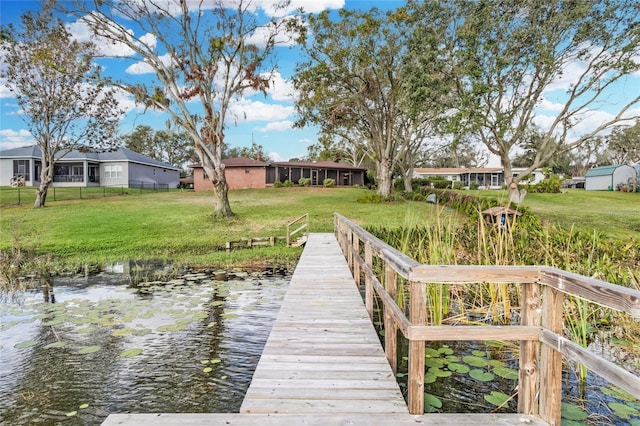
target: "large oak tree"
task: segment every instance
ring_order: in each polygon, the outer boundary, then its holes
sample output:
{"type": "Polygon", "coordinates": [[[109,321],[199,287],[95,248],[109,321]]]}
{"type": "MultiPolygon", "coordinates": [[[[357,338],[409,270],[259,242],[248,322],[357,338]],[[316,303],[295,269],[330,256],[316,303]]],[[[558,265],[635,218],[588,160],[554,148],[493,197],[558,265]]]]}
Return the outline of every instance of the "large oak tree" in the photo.
{"type": "Polygon", "coordinates": [[[424,113],[409,115],[406,102],[407,90],[402,74],[405,49],[405,14],[383,13],[375,9],[365,12],[349,11],[342,8],[337,19],[333,19],[327,12],[309,18],[308,34],[300,40],[306,58],[297,65],[293,83],[300,94],[296,107],[299,114],[298,126],[310,124],[319,126],[321,133],[333,139],[345,141],[363,152],[375,163],[378,193],[383,196],[390,196],[393,189],[393,174],[395,169],[401,165],[401,161],[415,152],[415,146],[421,144],[422,128],[428,125],[429,109],[423,109],[424,113]]]}
{"type": "MultiPolygon", "coordinates": [[[[233,100],[248,92],[265,92],[269,86],[275,67],[270,61],[276,45],[283,39],[278,37],[297,25],[296,19],[273,19],[263,23],[257,21],[256,2],[249,0],[226,1],[222,0],[193,1],[181,0],[107,0],[77,1],[74,5],[74,11],[91,29],[99,39],[126,46],[134,54],[127,59],[137,62],[138,66],[151,68],[156,77],[153,83],[138,81],[117,81],[118,85],[134,95],[137,101],[145,105],[168,113],[174,122],[193,138],[195,151],[213,185],[214,195],[214,217],[227,217],[233,215],[229,202],[223,162],[224,132],[229,116],[229,109],[233,100]]],[[[283,1],[274,6],[287,6],[289,1],[283,1]]]]}

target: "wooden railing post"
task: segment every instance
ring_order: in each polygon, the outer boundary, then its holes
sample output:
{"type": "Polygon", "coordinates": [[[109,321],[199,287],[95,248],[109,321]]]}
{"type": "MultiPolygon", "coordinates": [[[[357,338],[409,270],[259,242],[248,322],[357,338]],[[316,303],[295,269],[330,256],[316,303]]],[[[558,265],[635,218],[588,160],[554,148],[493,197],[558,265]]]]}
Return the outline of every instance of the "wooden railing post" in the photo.
{"type": "MultiPolygon", "coordinates": [[[[365,306],[368,313],[371,319],[373,319],[373,284],[371,279],[368,273],[365,276],[365,306]]],[[[365,263],[370,272],[373,270],[373,252],[371,244],[368,240],[365,243],[365,263]]]]}
{"type": "MultiPolygon", "coordinates": [[[[562,354],[547,344],[543,344],[541,349],[540,366],[540,371],[544,372],[540,384],[540,402],[539,413],[542,418],[552,426],[559,426],[561,422],[562,359],[562,354]]],[[[557,290],[545,285],[542,292],[542,327],[561,335],[563,330],[563,294],[557,290]]]]}
{"type": "MultiPolygon", "coordinates": [[[[538,367],[539,342],[523,340],[520,344],[518,395],[518,412],[525,414],[538,414],[538,391],[540,371],[538,367]]],[[[539,326],[541,317],[540,312],[540,285],[537,283],[524,283],[521,288],[522,299],[521,304],[521,325],[526,326],[539,326]]]]}
{"type": "MultiPolygon", "coordinates": [[[[394,374],[397,373],[397,338],[398,328],[388,309],[384,308],[384,326],[385,334],[384,339],[386,356],[389,363],[394,374]]],[[[388,294],[395,300],[397,292],[397,273],[391,266],[387,264],[385,270],[385,286],[388,294]]]]}
{"type": "Polygon", "coordinates": [[[360,251],[360,240],[357,234],[354,233],[353,236],[352,250],[353,250],[352,256],[353,262],[353,266],[352,270],[353,276],[356,286],[360,287],[360,265],[358,261],[356,261],[356,255],[360,256],[359,255],[360,251]]]}
{"type": "MultiPolygon", "coordinates": [[[[408,391],[408,406],[410,414],[423,414],[424,410],[424,379],[425,357],[425,340],[412,340],[409,343],[408,391]]],[[[426,291],[425,284],[420,282],[410,282],[409,321],[415,326],[426,325],[426,291]]]]}

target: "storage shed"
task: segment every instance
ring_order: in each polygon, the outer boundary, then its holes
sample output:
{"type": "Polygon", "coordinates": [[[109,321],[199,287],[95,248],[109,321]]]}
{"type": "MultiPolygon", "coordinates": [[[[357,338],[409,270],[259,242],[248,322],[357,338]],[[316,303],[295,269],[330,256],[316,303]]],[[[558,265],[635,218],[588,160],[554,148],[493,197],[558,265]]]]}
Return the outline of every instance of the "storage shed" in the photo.
{"type": "Polygon", "coordinates": [[[585,190],[615,190],[636,180],[636,172],[633,166],[626,165],[611,165],[592,168],[585,174],[585,190]]]}

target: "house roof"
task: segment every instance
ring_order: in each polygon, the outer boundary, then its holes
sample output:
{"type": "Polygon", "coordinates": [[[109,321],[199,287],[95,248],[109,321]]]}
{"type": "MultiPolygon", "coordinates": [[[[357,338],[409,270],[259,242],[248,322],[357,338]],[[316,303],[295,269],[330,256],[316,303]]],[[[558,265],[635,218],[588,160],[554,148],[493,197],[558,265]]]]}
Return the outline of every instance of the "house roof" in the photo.
{"type": "MultiPolygon", "coordinates": [[[[320,161],[316,162],[312,161],[304,162],[263,162],[243,157],[239,157],[235,158],[231,158],[223,159],[222,161],[225,167],[263,167],[271,166],[282,167],[306,167],[332,169],[355,170],[366,170],[365,168],[357,167],[349,164],[330,161],[320,161]]],[[[202,164],[194,164],[187,166],[191,168],[201,168],[202,164]]]]}
{"type": "Polygon", "coordinates": [[[497,168],[415,168],[413,173],[424,174],[447,174],[449,175],[454,174],[477,173],[486,173],[499,172],[503,170],[500,166],[497,168]]]}
{"type": "Polygon", "coordinates": [[[590,177],[605,176],[612,175],[616,169],[620,167],[624,167],[624,165],[610,165],[608,166],[604,166],[596,167],[591,169],[586,172],[585,177],[590,177]]]}
{"type": "MultiPolygon", "coordinates": [[[[163,168],[179,170],[180,169],[164,162],[156,160],[123,147],[109,151],[91,151],[83,152],[76,150],[72,150],[62,157],[61,152],[56,155],[56,160],[71,161],[83,161],[88,160],[100,162],[106,162],[125,161],[143,164],[163,168]]],[[[40,148],[36,145],[22,147],[0,151],[0,158],[41,158],[42,152],[40,148]]]]}
{"type": "Polygon", "coordinates": [[[283,167],[301,167],[324,168],[346,169],[351,170],[366,170],[363,168],[354,166],[346,163],[342,163],[331,161],[300,161],[296,162],[272,162],[271,165],[283,167]]]}

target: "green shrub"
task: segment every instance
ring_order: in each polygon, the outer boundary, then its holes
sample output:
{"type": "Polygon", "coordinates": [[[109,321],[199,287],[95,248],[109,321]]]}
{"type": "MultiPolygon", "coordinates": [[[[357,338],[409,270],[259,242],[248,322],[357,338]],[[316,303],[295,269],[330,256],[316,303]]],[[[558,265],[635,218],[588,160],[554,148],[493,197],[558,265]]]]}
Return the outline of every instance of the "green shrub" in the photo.
{"type": "Polygon", "coordinates": [[[299,185],[305,187],[309,187],[311,183],[311,179],[309,178],[300,178],[298,182],[299,185]]]}
{"type": "Polygon", "coordinates": [[[286,187],[293,187],[294,185],[292,181],[288,179],[284,181],[283,186],[286,187]]]}
{"type": "Polygon", "coordinates": [[[480,184],[476,182],[474,182],[469,185],[470,190],[478,190],[478,189],[480,186],[480,184]]]}
{"type": "Polygon", "coordinates": [[[280,181],[275,181],[273,185],[273,187],[277,188],[281,188],[283,185],[284,184],[280,181]]]}
{"type": "Polygon", "coordinates": [[[453,189],[460,190],[464,188],[462,181],[453,181],[453,189]]]}
{"type": "Polygon", "coordinates": [[[326,178],[328,179],[324,179],[323,186],[327,188],[330,188],[335,187],[335,180],[331,178],[326,178]]]}
{"type": "Polygon", "coordinates": [[[375,204],[392,203],[401,201],[405,201],[403,199],[395,196],[384,197],[379,194],[375,192],[368,192],[360,197],[356,200],[358,203],[369,204],[375,204]]]}

